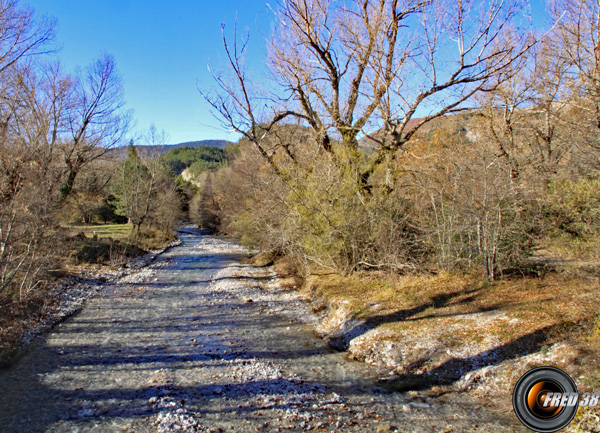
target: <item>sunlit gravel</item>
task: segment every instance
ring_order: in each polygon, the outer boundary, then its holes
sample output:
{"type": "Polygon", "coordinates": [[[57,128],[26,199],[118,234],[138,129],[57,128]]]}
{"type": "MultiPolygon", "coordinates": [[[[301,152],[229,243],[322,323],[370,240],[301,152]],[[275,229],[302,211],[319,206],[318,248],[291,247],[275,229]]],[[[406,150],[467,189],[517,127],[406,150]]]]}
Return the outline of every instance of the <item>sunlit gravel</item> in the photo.
{"type": "MultiPolygon", "coordinates": [[[[0,432],[253,432],[304,431],[327,432],[410,432],[524,431],[509,414],[494,413],[466,395],[455,394],[432,400],[425,392],[391,393],[374,386],[374,380],[387,372],[348,359],[313,334],[317,318],[310,314],[298,295],[277,289],[274,275],[241,262],[249,252],[233,242],[188,228],[181,233],[182,244],[168,249],[149,264],[141,262],[119,275],[89,283],[79,301],[91,296],[81,311],[32,341],[26,355],[12,368],[0,373],[0,432]]],[[[70,312],[81,308],[76,300],[70,312]]]]}

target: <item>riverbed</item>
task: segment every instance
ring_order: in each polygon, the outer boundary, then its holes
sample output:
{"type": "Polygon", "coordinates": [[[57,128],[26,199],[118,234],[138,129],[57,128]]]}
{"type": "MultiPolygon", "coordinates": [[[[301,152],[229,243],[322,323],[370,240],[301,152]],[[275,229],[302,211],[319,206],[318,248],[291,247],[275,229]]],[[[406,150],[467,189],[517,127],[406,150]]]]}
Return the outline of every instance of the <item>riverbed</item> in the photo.
{"type": "Polygon", "coordinates": [[[303,318],[297,299],[274,302],[261,300],[260,289],[251,278],[234,271],[249,252],[232,241],[189,228],[180,233],[182,243],[161,254],[149,266],[111,282],[106,282],[82,310],[33,342],[25,354],[13,367],[0,373],[0,432],[255,432],[259,431],[386,432],[499,432],[525,431],[511,413],[500,413],[465,394],[455,393],[432,399],[422,392],[390,392],[376,385],[376,380],[386,372],[349,359],[313,335],[313,324],[303,318]]]}

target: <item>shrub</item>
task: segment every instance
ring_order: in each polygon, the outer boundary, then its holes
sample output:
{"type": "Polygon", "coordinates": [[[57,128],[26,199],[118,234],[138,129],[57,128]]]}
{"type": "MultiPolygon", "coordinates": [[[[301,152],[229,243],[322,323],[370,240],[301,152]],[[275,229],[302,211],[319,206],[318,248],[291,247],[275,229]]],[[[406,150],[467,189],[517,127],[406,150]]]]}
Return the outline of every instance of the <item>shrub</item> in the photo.
{"type": "Polygon", "coordinates": [[[548,189],[548,194],[545,206],[547,218],[554,227],[573,236],[586,239],[600,235],[600,178],[563,179],[554,180],[550,183],[548,189]]]}

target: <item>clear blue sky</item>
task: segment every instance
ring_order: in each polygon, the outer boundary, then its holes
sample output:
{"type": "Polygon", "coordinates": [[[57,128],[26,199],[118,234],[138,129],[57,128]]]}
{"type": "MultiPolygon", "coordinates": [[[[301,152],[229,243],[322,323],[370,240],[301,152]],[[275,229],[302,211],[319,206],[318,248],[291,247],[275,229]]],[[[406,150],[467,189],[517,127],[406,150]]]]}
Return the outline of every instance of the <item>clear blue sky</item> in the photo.
{"type": "Polygon", "coordinates": [[[67,71],[91,63],[99,54],[106,52],[114,56],[118,69],[123,77],[127,107],[133,109],[138,131],[147,130],[151,123],[168,132],[170,143],[207,139],[224,139],[237,140],[237,135],[229,134],[209,112],[207,105],[198,92],[196,86],[211,87],[212,79],[207,69],[207,58],[218,64],[223,55],[221,39],[221,23],[225,23],[231,34],[237,16],[239,30],[247,28],[251,31],[252,49],[257,56],[264,57],[264,45],[262,33],[269,32],[271,13],[264,0],[205,0],[25,0],[38,14],[57,18],[57,43],[61,48],[58,55],[67,71]]]}
{"type": "MultiPolygon", "coordinates": [[[[91,63],[99,54],[106,52],[113,55],[124,80],[127,107],[134,110],[138,133],[147,130],[151,123],[168,133],[170,143],[207,139],[224,139],[237,140],[237,135],[228,133],[210,113],[207,105],[198,92],[197,85],[205,89],[214,85],[207,68],[207,59],[211,59],[214,64],[222,63],[223,51],[221,36],[221,23],[226,23],[230,36],[237,17],[239,30],[250,29],[252,69],[259,76],[265,53],[263,37],[269,35],[272,13],[265,0],[25,0],[39,14],[57,18],[57,42],[62,49],[58,54],[67,71],[91,63]]],[[[534,24],[539,24],[543,0],[531,0],[534,24]]]]}

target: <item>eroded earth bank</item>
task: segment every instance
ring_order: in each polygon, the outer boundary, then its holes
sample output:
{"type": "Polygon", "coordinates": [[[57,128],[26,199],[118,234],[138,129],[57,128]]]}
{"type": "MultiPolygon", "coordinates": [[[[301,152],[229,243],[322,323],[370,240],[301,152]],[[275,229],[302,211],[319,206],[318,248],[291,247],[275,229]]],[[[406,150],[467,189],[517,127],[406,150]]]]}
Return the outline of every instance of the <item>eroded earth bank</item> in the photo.
{"type": "Polygon", "coordinates": [[[350,360],[313,335],[314,319],[294,296],[276,291],[262,292],[252,278],[240,275],[236,270],[247,252],[230,241],[188,229],[180,234],[183,242],[164,253],[144,269],[103,285],[96,296],[77,314],[34,341],[20,361],[0,374],[0,432],[255,432],[259,431],[412,432],[496,432],[526,431],[510,413],[498,411],[465,394],[455,393],[433,398],[418,392],[392,393],[377,387],[373,381],[387,372],[350,360]]]}

